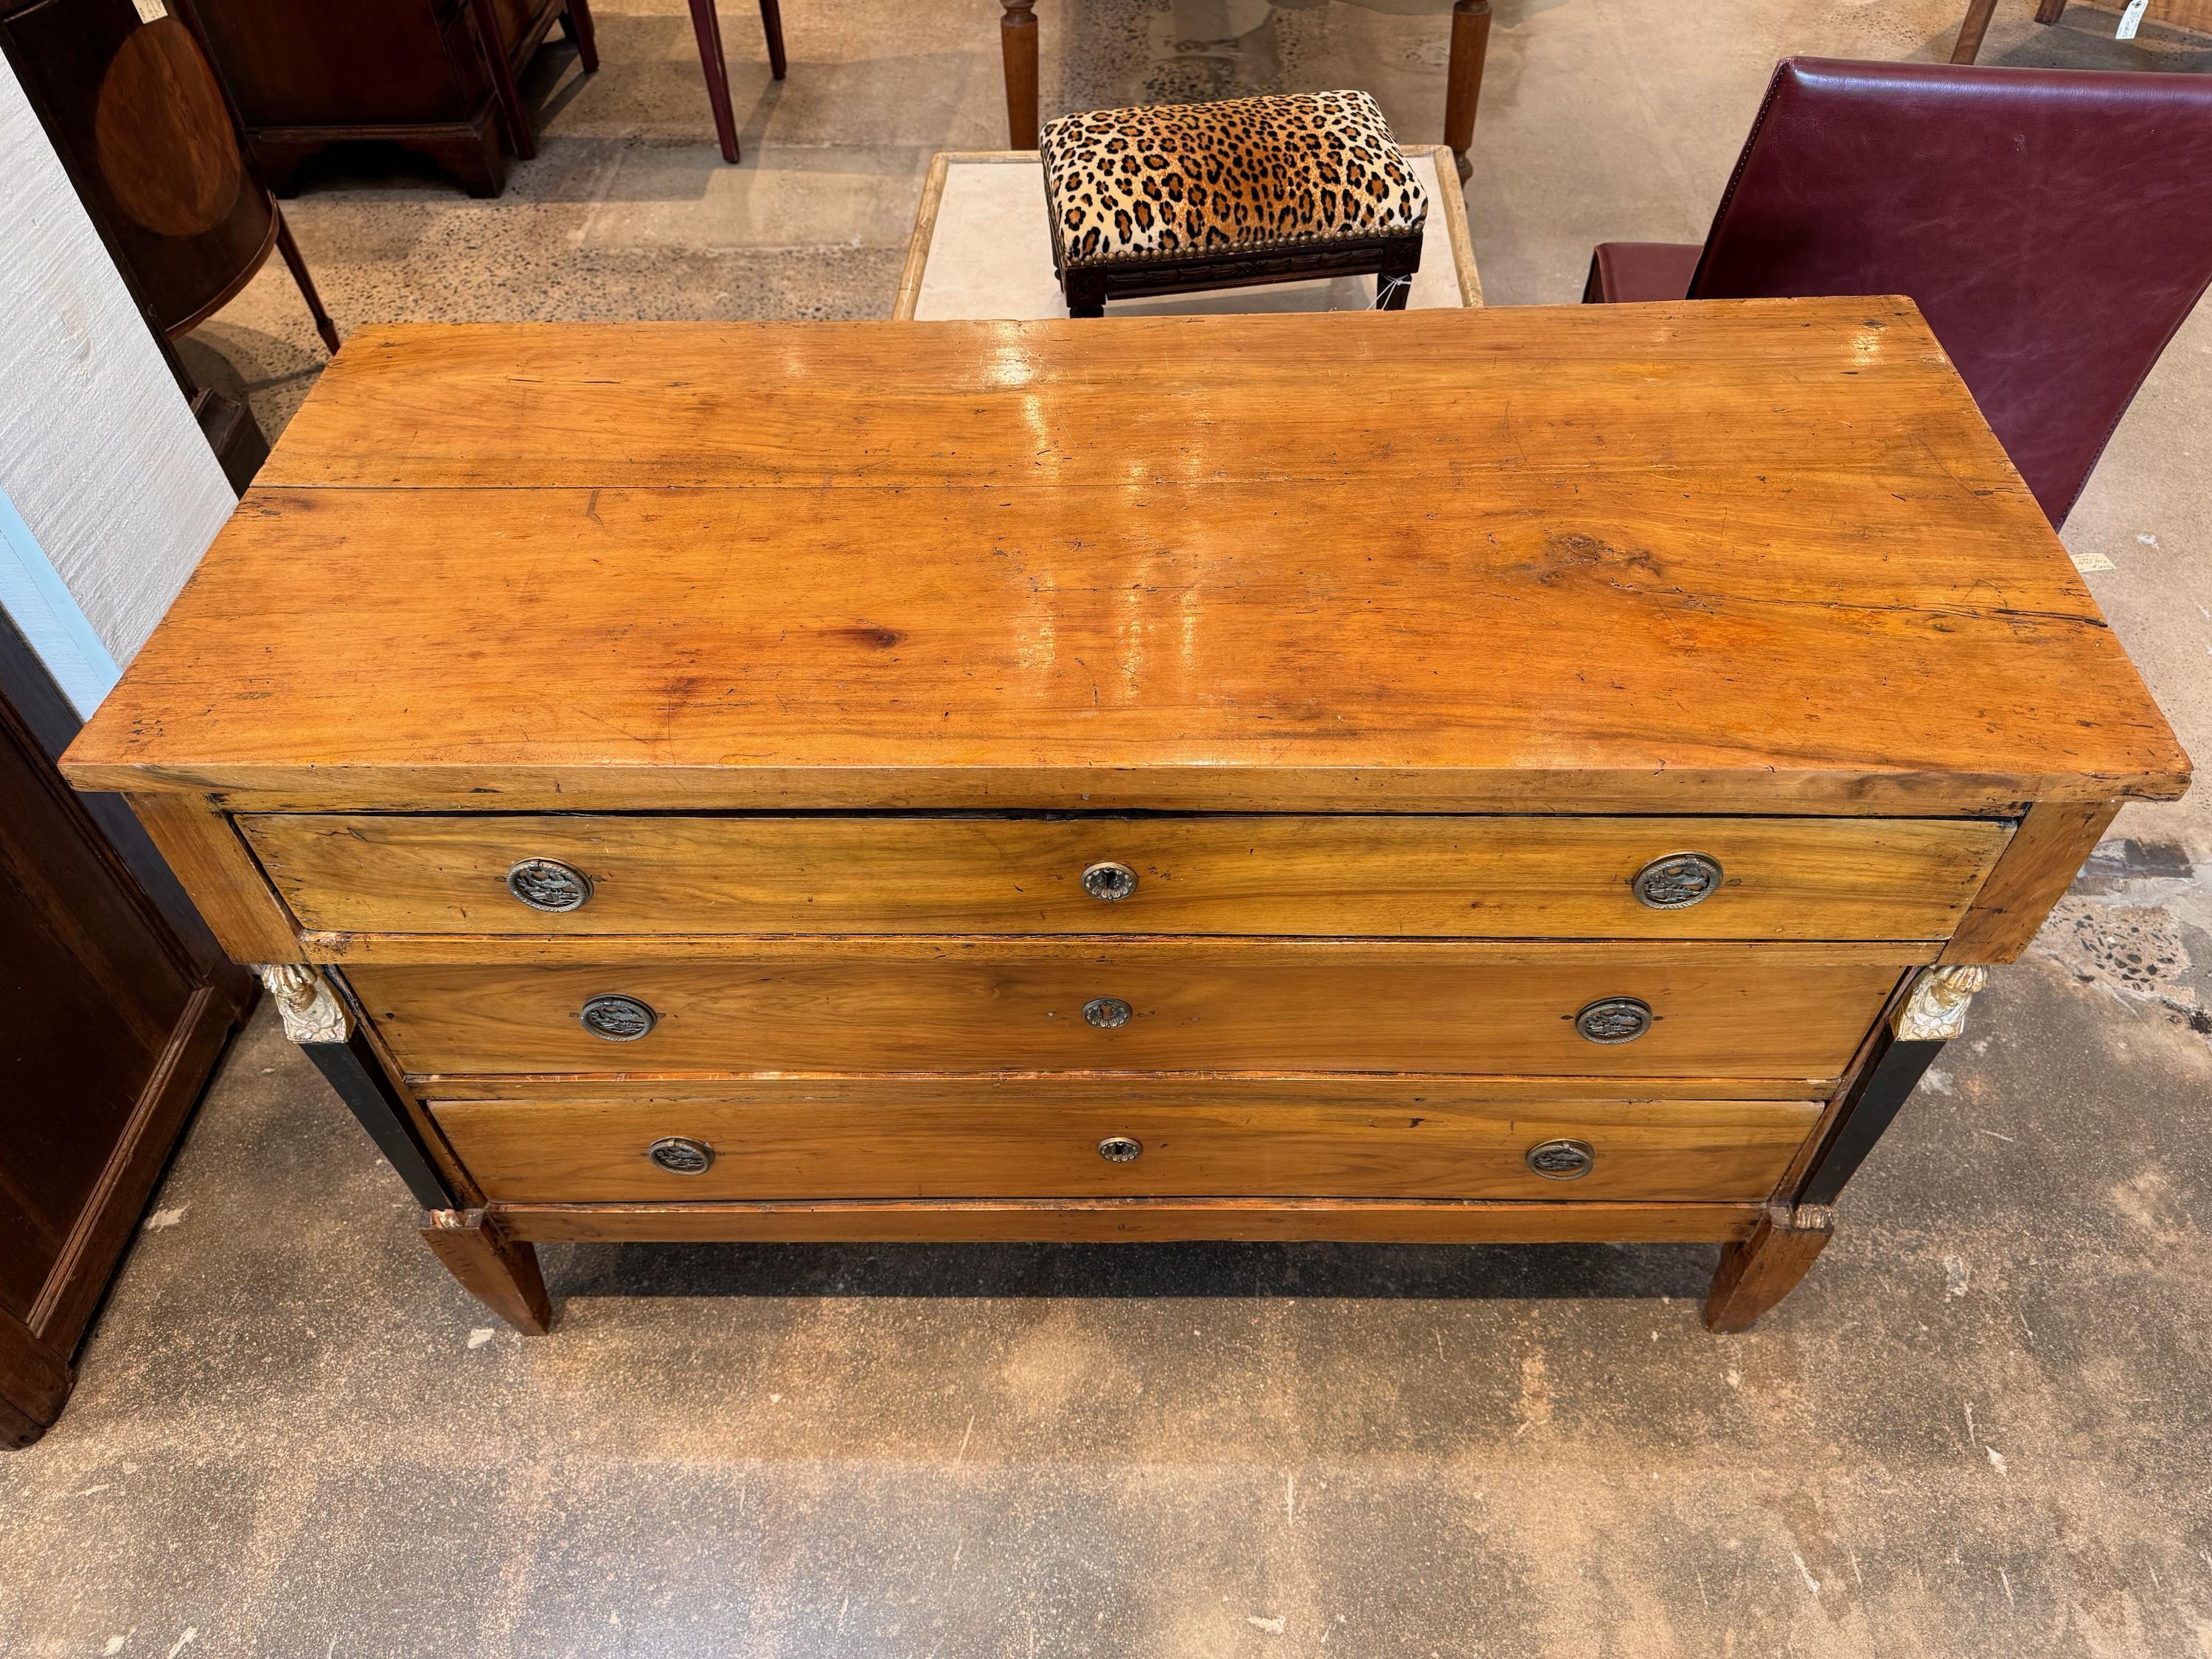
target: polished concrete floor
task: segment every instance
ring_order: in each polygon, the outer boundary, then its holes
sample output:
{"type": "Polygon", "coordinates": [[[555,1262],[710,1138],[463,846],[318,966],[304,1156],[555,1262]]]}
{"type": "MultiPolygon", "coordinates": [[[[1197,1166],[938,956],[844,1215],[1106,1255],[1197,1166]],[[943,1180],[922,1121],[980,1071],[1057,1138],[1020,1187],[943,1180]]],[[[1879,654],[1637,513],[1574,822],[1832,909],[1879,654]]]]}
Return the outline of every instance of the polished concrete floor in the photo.
{"type": "MultiPolygon", "coordinates": [[[[0,1654],[166,1656],[672,1655],[2170,1655],[2212,1653],[2212,1298],[2202,1275],[2212,1212],[2212,909],[2197,874],[2212,858],[2212,788],[2183,806],[2130,813],[2030,957],[2003,974],[1845,1200],[1839,1237],[1799,1294],[1747,1337],[1711,1338],[1694,1316],[1713,1253],[1664,1248],[551,1249],[545,1256],[562,1324],[543,1341],[495,1328],[413,1239],[405,1194],[313,1072],[262,1018],[238,1042],[89,1343],[71,1410],[40,1446],[0,1459],[0,1654]]],[[[290,212],[343,326],[385,319],[883,315],[928,154],[1002,142],[991,0],[787,0],[792,76],[773,87],[750,10],[726,9],[746,161],[722,167],[675,0],[599,1],[604,69],[587,83],[556,46],[527,88],[549,112],[544,152],[489,204],[370,157],[312,174],[290,212]]],[[[1698,235],[1776,55],[1940,56],[1957,21],[1949,0],[1501,0],[1468,203],[1492,303],[1570,301],[1595,239],[1698,235]]],[[[1046,108],[1246,88],[1361,84],[1417,139],[1441,121],[1443,0],[1268,6],[1255,0],[1046,0],[1046,108]]],[[[2193,750],[2212,750],[2212,310],[2176,339],[2068,528],[2069,546],[2193,750]]],[[[186,345],[196,365],[236,376],[274,431],[320,361],[296,300],[274,270],[186,345]]],[[[2212,67],[2212,53],[2167,36],[2116,46],[2107,13],[2038,29],[2025,0],[2004,0],[1984,61],[2212,67]]]]}

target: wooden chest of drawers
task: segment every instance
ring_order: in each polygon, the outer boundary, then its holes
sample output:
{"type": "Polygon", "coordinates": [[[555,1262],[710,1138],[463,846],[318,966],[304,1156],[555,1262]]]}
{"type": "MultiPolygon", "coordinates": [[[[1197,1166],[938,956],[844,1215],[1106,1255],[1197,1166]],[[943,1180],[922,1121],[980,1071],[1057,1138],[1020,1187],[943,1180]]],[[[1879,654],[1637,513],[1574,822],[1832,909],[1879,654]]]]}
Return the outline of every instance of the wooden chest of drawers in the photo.
{"type": "Polygon", "coordinates": [[[293,1029],[422,1200],[426,1237],[471,1289],[528,1329],[550,1316],[530,1244],[540,1239],[1640,1239],[1725,1243],[1708,1319],[1739,1329],[1790,1288],[1829,1235],[1831,1205],[1996,963],[2016,956],[2124,798],[2178,795],[2188,763],[1917,312],[1893,300],[997,325],[415,328],[358,333],[325,376],[185,594],[70,755],[77,782],[126,791],[238,958],[265,966],[293,1029]]]}

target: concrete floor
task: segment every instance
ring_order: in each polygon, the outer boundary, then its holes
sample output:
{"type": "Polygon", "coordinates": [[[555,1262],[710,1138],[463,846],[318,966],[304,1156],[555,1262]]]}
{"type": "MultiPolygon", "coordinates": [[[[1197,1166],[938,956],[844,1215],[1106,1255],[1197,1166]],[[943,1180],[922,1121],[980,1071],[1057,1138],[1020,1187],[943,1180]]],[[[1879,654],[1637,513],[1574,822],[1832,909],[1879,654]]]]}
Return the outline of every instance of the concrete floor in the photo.
{"type": "MultiPolygon", "coordinates": [[[[2130,813],[2030,957],[2003,974],[1846,1199],[1840,1236],[1798,1295],[1748,1337],[1712,1339],[1694,1317],[1712,1252],[1662,1248],[549,1249],[562,1328],[538,1342],[494,1328],[411,1237],[405,1194],[315,1075],[262,1019],[236,1045],[90,1342],[70,1412],[39,1447],[0,1459],[0,1651],[10,1655],[947,1655],[2212,1654],[2212,1303],[2200,1276],[2211,1211],[2212,787],[2180,806],[2130,813]]],[[[675,0],[598,0],[604,70],[583,84],[562,46],[541,58],[527,91],[550,109],[544,149],[497,202],[471,203],[430,173],[323,170],[289,211],[342,326],[384,319],[884,315],[928,154],[1003,142],[990,0],[788,0],[791,80],[773,87],[749,9],[725,17],[747,161],[721,167],[675,0]]],[[[1571,301],[1596,239],[1699,236],[1773,58],[1786,51],[1892,58],[1941,57],[1957,21],[1952,0],[1501,0],[1468,203],[1492,303],[1571,301]]],[[[1406,137],[1433,137],[1442,104],[1443,0],[1265,6],[1214,0],[1075,0],[1044,6],[1046,109],[1269,86],[1369,86],[1406,137]]],[[[2212,307],[2186,326],[2120,431],[2066,538],[2191,749],[2212,757],[2212,307]]],[[[274,268],[185,347],[204,372],[234,374],[274,432],[320,361],[296,299],[274,268]]],[[[2105,13],[2041,30],[2005,0],[1984,62],[2212,67],[2212,53],[2170,36],[2118,46],[2105,13]]]]}

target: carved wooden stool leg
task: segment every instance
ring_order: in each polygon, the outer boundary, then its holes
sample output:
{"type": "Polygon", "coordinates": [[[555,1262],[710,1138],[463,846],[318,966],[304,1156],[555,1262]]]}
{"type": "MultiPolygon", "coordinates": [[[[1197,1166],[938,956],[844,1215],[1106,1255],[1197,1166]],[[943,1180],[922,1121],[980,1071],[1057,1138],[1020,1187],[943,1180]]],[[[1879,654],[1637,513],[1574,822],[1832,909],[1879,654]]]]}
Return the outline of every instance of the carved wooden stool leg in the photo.
{"type": "Polygon", "coordinates": [[[1949,59],[1952,64],[1971,64],[1975,61],[1993,15],[1996,0],[1971,0],[1949,59]]]}
{"type": "Polygon", "coordinates": [[[725,161],[734,164],[739,160],[738,137],[731,102],[725,55],[714,0],[690,0],[690,8],[721,152],[725,161]]]}
{"type": "Polygon", "coordinates": [[[576,47],[580,67],[586,73],[596,73],[599,64],[594,27],[586,0],[567,0],[562,20],[565,30],[576,47]]]}
{"type": "Polygon", "coordinates": [[[1001,46],[1010,149],[1021,151],[1036,149],[1039,139],[1039,64],[1038,24],[1033,10],[1037,0],[1002,0],[1001,46]]]}
{"type": "Polygon", "coordinates": [[[1449,63],[1445,142],[1455,156],[1462,180],[1473,171],[1467,153],[1471,148],[1485,66],[1492,16],[1491,0],[1455,0],[1449,63]]]}
{"type": "Polygon", "coordinates": [[[325,310],[282,210],[272,208],[276,221],[276,238],[278,250],[304,299],[319,334],[328,351],[334,355],[342,343],[333,321],[325,310]]]}
{"type": "Polygon", "coordinates": [[[760,0],[760,9],[773,77],[779,80],[786,79],[787,65],[780,9],[779,0],[760,0]]]}
{"type": "Polygon", "coordinates": [[[510,146],[519,159],[531,159],[536,155],[534,136],[513,73],[510,52],[501,28],[495,0],[471,0],[480,44],[510,146]]]}
{"type": "Polygon", "coordinates": [[[1726,1247],[1705,1305],[1705,1322],[1714,1333],[1741,1333],[1796,1287],[1832,1236],[1833,1212],[1825,1206],[1770,1205],[1749,1238],[1726,1247]]]}
{"type": "Polygon", "coordinates": [[[528,1243],[509,1240],[483,1210],[434,1210],[421,1213],[423,1238],[457,1280],[494,1313],[526,1334],[544,1335],[551,1329],[551,1308],[534,1250],[528,1243]]]}

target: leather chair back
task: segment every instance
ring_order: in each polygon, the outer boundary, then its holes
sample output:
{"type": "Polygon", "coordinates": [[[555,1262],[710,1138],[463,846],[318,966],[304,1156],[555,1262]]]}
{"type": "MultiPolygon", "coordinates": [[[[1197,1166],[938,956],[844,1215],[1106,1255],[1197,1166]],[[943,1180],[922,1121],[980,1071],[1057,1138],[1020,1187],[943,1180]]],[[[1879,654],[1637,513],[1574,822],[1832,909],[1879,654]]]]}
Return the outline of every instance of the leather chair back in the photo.
{"type": "Polygon", "coordinates": [[[1905,294],[1917,303],[2052,524],[2063,522],[2142,381],[2212,279],[2212,76],[2071,71],[1794,58],[1780,63],[1712,224],[1688,293],[1692,299],[1905,294]]]}

